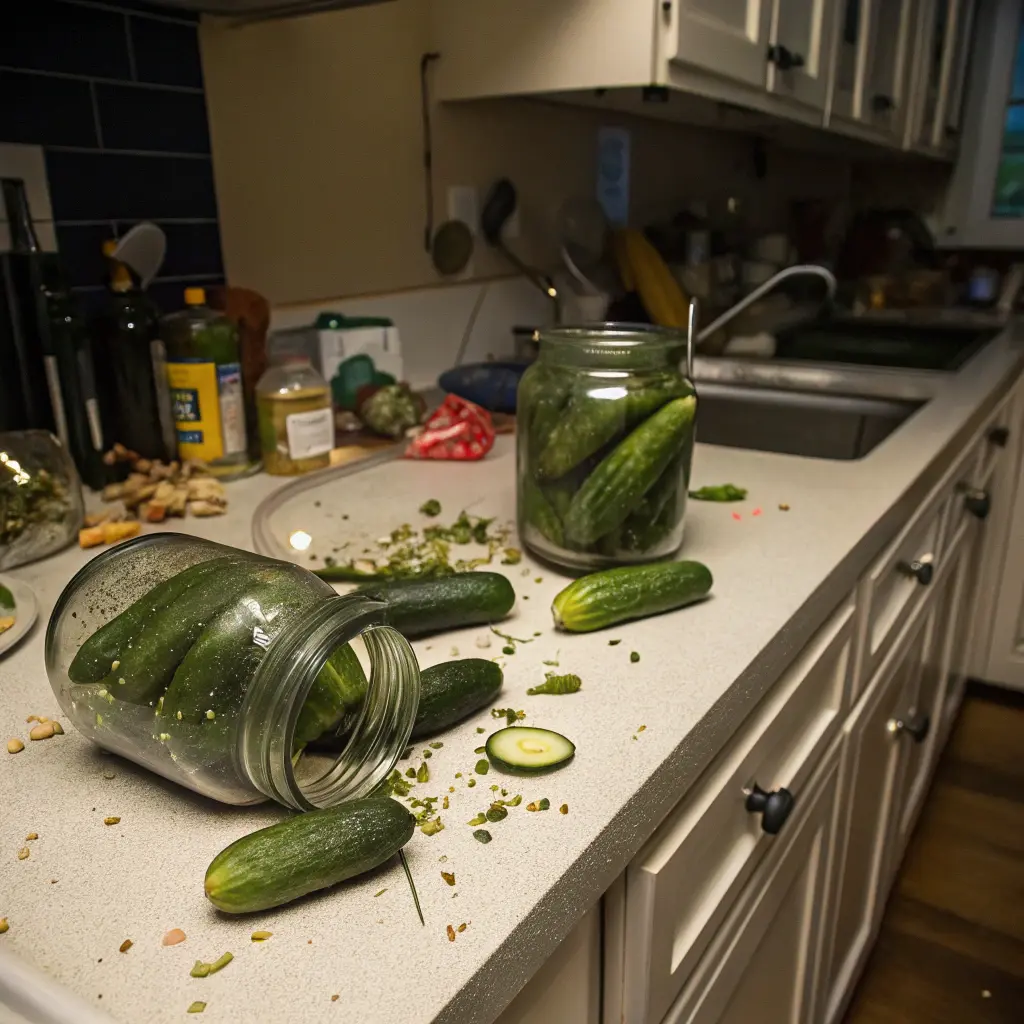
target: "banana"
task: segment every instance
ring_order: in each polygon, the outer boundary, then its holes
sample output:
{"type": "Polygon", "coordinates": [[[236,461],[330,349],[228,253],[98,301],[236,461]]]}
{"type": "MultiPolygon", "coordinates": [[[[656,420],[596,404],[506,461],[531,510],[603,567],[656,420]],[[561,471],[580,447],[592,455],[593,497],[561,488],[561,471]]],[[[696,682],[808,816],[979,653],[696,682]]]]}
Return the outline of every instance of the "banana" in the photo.
{"type": "Polygon", "coordinates": [[[634,229],[623,229],[621,241],[616,240],[616,254],[621,244],[625,254],[625,262],[635,287],[648,313],[658,325],[683,329],[687,326],[688,312],[688,301],[679,284],[658,252],[641,231],[634,229]]]}

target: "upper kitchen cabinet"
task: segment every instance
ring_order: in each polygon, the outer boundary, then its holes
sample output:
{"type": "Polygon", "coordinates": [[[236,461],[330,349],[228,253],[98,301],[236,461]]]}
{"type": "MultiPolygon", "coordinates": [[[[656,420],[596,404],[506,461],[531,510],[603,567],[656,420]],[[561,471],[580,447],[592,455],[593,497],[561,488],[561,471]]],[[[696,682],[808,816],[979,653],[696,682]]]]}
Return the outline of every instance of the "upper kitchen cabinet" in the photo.
{"type": "MultiPolygon", "coordinates": [[[[666,55],[669,61],[758,88],[764,88],[766,83],[766,61],[770,60],[769,52],[773,10],[773,0],[675,0],[667,5],[666,20],[673,20],[666,55]]],[[[791,54],[785,66],[803,66],[804,57],[782,46],[781,51],[791,54]]],[[[797,0],[793,5],[806,14],[806,8],[815,4],[797,0]]]]}
{"type": "Polygon", "coordinates": [[[959,140],[959,156],[941,220],[939,243],[957,247],[1004,248],[1020,249],[1024,244],[1024,38],[1024,0],[978,0],[975,16],[975,42],[962,62],[967,75],[962,112],[947,108],[942,114],[947,136],[951,127],[959,140]]]}
{"type": "Polygon", "coordinates": [[[830,127],[860,135],[902,143],[909,104],[909,68],[912,60],[921,0],[843,0],[836,35],[835,64],[835,81],[830,114],[830,127]]]}
{"type": "Polygon", "coordinates": [[[909,145],[913,148],[940,154],[950,154],[955,148],[955,137],[959,125],[963,94],[963,81],[967,70],[970,44],[974,21],[974,0],[921,0],[921,14],[917,19],[918,31],[912,92],[915,102],[909,124],[909,145]]]}
{"type": "Polygon", "coordinates": [[[564,101],[642,112],[649,99],[665,99],[665,93],[652,97],[646,87],[669,89],[669,102],[645,109],[664,117],[685,117],[695,106],[682,100],[684,93],[818,126],[822,125],[830,80],[836,0],[561,0],[556,4],[546,0],[433,0],[433,46],[442,56],[435,73],[438,98],[456,100],[502,96],[544,95],[564,101]]]}

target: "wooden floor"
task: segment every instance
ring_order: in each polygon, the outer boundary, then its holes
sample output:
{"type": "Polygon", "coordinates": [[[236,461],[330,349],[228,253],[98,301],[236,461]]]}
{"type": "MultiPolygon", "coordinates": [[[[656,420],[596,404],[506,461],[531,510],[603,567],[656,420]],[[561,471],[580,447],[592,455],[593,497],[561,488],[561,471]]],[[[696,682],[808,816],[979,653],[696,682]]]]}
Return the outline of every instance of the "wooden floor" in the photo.
{"type": "Polygon", "coordinates": [[[982,687],[972,687],[945,751],[894,888],[876,946],[843,1024],[1022,1024],[1024,1020],[1024,699],[982,687]]]}

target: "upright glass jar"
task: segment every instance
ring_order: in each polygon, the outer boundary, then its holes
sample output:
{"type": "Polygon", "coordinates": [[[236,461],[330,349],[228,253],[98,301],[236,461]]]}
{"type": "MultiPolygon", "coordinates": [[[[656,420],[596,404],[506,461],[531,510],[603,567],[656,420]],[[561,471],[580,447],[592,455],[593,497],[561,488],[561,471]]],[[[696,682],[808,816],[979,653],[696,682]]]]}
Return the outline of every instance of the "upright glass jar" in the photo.
{"type": "Polygon", "coordinates": [[[419,668],[408,642],[385,622],[385,605],[360,595],[341,597],[328,585],[301,567],[184,535],[160,534],[142,537],[101,554],[76,574],[59,598],[48,625],[45,654],[49,680],[63,710],[80,731],[95,742],[195,791],[229,804],[251,804],[269,797],[297,810],[326,806],[367,795],[393,768],[409,739],[419,701],[419,668]]]}
{"type": "Polygon", "coordinates": [[[538,360],[524,373],[517,395],[517,430],[518,526],[521,540],[538,556],[571,569],[590,569],[662,559],[673,555],[681,546],[693,448],[697,400],[695,390],[681,368],[687,340],[677,331],[622,324],[541,329],[538,360]]]}
{"type": "Polygon", "coordinates": [[[335,436],[334,417],[330,390],[326,381],[313,367],[307,356],[287,354],[263,373],[256,387],[259,433],[265,471],[272,475],[295,475],[329,467],[335,436]]]}

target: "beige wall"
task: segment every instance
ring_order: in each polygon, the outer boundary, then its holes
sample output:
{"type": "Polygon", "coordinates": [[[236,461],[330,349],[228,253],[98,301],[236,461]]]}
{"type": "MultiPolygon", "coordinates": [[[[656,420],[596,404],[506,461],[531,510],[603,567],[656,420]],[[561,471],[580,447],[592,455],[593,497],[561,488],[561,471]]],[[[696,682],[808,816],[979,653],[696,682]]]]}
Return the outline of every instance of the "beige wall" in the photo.
{"type": "MultiPolygon", "coordinates": [[[[204,20],[201,37],[225,262],[230,283],[258,289],[274,304],[392,291],[440,282],[423,248],[424,198],[419,97],[419,59],[430,46],[429,0],[400,0],[388,4],[242,27],[204,20]]],[[[849,167],[843,159],[770,149],[766,180],[754,179],[751,141],[742,136],[526,100],[499,100],[468,104],[446,104],[434,109],[436,206],[443,220],[448,184],[476,184],[482,196],[497,177],[511,177],[520,192],[522,235],[513,245],[524,255],[549,265],[555,261],[554,226],[560,201],[593,192],[597,127],[604,124],[624,124],[632,133],[632,214],[635,222],[670,214],[688,199],[742,196],[752,223],[766,229],[784,226],[789,199],[810,196],[843,197],[848,193],[849,167]]],[[[479,250],[472,270],[477,277],[508,272],[499,256],[479,250]]]]}

